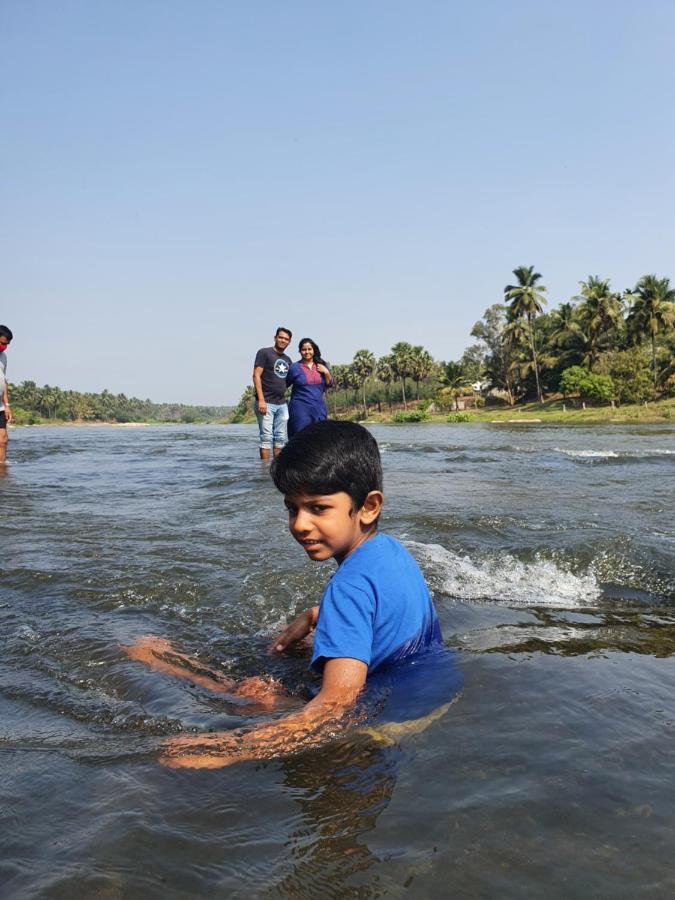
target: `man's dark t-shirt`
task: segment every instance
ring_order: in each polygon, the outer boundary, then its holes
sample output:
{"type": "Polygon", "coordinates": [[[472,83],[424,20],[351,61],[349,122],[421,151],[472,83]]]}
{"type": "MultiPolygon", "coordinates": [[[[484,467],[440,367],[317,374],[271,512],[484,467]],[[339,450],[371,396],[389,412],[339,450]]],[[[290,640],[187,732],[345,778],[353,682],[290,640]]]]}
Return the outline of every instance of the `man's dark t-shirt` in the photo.
{"type": "Polygon", "coordinates": [[[272,347],[259,349],[255,357],[254,368],[262,367],[261,382],[265,402],[275,404],[281,404],[285,402],[286,379],[291,363],[290,357],[283,353],[279,353],[272,347]]]}

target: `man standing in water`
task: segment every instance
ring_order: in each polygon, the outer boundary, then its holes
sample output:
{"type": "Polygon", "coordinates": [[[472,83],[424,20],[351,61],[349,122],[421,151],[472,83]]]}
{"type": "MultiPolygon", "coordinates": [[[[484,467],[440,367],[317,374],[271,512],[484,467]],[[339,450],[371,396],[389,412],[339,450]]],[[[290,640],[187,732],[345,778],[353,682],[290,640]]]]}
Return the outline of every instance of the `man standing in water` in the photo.
{"type": "Polygon", "coordinates": [[[4,464],[6,460],[6,453],[8,437],[7,434],[7,424],[12,420],[11,412],[9,406],[8,385],[6,377],[6,372],[7,362],[6,351],[13,338],[13,332],[6,326],[0,324],[0,464],[4,464]]]}
{"type": "Polygon", "coordinates": [[[261,459],[269,459],[272,451],[276,457],[287,441],[288,408],[285,399],[286,379],[291,363],[290,357],[284,353],[292,337],[292,332],[284,327],[277,327],[273,347],[262,348],[257,352],[254,364],[253,381],[256,398],[254,405],[254,410],[258,421],[260,436],[259,450],[261,459]]]}

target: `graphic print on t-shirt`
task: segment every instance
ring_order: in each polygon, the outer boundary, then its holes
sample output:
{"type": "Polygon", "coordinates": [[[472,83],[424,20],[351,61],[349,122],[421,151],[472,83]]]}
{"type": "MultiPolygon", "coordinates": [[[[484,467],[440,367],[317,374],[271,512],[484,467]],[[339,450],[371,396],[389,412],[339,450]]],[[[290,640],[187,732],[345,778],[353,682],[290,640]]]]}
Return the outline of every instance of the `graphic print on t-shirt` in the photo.
{"type": "Polygon", "coordinates": [[[279,357],[274,364],[274,374],[280,378],[285,379],[287,375],[289,370],[289,366],[287,362],[283,359],[279,357]]]}

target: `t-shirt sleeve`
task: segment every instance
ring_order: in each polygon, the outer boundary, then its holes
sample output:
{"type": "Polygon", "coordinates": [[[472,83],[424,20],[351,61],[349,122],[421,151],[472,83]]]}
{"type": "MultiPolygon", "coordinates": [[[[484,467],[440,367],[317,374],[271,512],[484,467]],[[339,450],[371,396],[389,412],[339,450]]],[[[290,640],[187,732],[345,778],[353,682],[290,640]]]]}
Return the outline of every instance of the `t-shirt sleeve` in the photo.
{"type": "Polygon", "coordinates": [[[297,379],[298,375],[298,370],[299,368],[296,363],[291,363],[288,373],[286,377],[286,382],[287,388],[294,384],[297,379]]]}
{"type": "Polygon", "coordinates": [[[254,368],[260,367],[264,368],[267,362],[267,351],[264,347],[258,351],[256,355],[254,364],[254,368]]]}
{"type": "Polygon", "coordinates": [[[351,658],[359,660],[369,665],[372,657],[375,609],[375,597],[363,588],[338,580],[329,583],[322,599],[315,633],[311,666],[316,670],[320,671],[327,660],[337,658],[351,658]]]}

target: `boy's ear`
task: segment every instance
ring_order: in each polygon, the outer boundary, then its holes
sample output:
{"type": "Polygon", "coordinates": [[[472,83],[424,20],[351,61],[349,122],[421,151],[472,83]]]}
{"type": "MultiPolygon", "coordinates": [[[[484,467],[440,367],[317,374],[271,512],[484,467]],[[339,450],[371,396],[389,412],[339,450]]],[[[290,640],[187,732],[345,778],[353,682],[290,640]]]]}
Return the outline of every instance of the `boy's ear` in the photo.
{"type": "Polygon", "coordinates": [[[377,520],[381,512],[384,499],[382,491],[375,490],[369,492],[359,512],[362,524],[366,525],[370,525],[377,520]]]}

